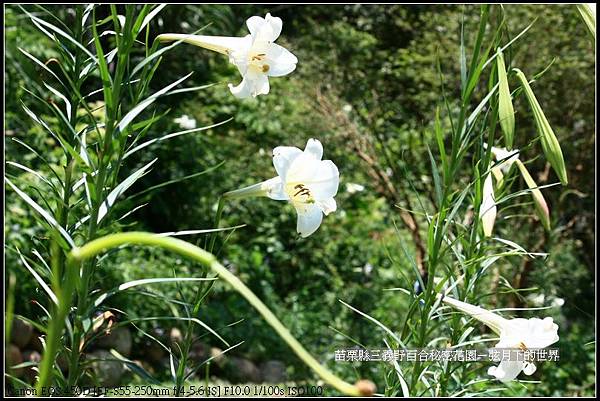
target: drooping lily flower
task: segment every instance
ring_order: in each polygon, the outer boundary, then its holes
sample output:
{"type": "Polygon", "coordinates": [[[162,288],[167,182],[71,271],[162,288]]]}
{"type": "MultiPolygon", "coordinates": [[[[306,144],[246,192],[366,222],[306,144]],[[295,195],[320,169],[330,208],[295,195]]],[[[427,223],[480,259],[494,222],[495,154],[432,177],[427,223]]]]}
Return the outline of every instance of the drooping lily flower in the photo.
{"type": "Polygon", "coordinates": [[[514,163],[515,161],[519,160],[519,151],[517,150],[509,151],[505,148],[492,147],[491,152],[495,159],[495,160],[500,163],[492,167],[492,172],[500,186],[502,181],[504,174],[507,174],[510,168],[514,163]]]}
{"type": "MultiPolygon", "coordinates": [[[[442,301],[450,306],[467,314],[488,326],[500,337],[500,341],[496,344],[494,348],[527,349],[538,349],[547,347],[559,340],[558,327],[550,316],[543,319],[535,318],[526,319],[522,318],[508,319],[480,307],[463,302],[443,295],[442,301]]],[[[533,363],[524,361],[511,361],[502,360],[498,366],[493,366],[488,369],[489,374],[504,382],[513,380],[523,371],[527,376],[535,373],[536,367],[533,363]]]]}
{"type": "Polygon", "coordinates": [[[177,34],[162,34],[157,37],[160,41],[175,41],[179,40],[227,55],[230,62],[236,66],[243,78],[241,83],[236,86],[229,84],[229,88],[234,95],[239,98],[255,97],[261,94],[268,94],[270,89],[268,77],[275,77],[284,76],[295,70],[297,62],[297,57],[283,47],[274,43],[282,31],[282,20],[267,13],[265,18],[257,16],[250,17],[246,22],[250,33],[244,37],[230,37],[177,34]]]}
{"type": "MultiPolygon", "coordinates": [[[[502,184],[503,177],[508,171],[513,164],[516,164],[531,193],[534,203],[536,213],[545,229],[550,230],[550,218],[548,206],[540,190],[528,171],[525,165],[519,159],[519,150],[508,151],[507,149],[503,148],[492,147],[491,152],[498,164],[492,167],[492,172],[497,182],[498,187],[502,184]]],[[[488,147],[485,143],[484,147],[488,147]]]]}
{"type": "Polygon", "coordinates": [[[276,147],[273,151],[273,164],[278,176],[254,185],[224,194],[225,197],[234,198],[253,196],[266,196],[272,199],[289,201],[295,208],[298,214],[297,231],[304,239],[316,231],[322,222],[323,215],[327,215],[335,211],[337,207],[334,197],[337,193],[339,184],[339,172],[337,166],[330,160],[322,160],[323,150],[321,142],[315,139],[309,139],[303,151],[295,147],[283,146],[276,147]]]}

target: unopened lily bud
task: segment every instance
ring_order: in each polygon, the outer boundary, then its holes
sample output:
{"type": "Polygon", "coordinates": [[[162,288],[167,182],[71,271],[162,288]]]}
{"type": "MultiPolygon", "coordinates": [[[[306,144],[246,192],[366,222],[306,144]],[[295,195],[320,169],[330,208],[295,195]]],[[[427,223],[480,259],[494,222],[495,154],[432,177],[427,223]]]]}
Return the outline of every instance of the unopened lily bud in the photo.
{"type": "Polygon", "coordinates": [[[549,209],[545,200],[540,190],[523,163],[519,160],[517,160],[516,163],[528,187],[531,191],[535,207],[536,213],[540,219],[543,225],[546,230],[550,230],[550,220],[549,209]]]}
{"type": "Polygon", "coordinates": [[[511,97],[510,89],[508,83],[507,75],[502,51],[498,49],[496,58],[497,66],[499,89],[499,101],[498,108],[499,120],[503,134],[504,134],[506,147],[510,150],[513,145],[514,133],[515,125],[514,110],[511,97]]]}
{"type": "Polygon", "coordinates": [[[487,237],[491,236],[492,232],[495,222],[497,211],[495,200],[493,184],[492,179],[492,175],[488,174],[484,182],[483,191],[483,197],[482,202],[480,208],[480,214],[483,227],[484,235],[487,237]]]}
{"type": "Polygon", "coordinates": [[[543,150],[546,157],[563,185],[567,185],[568,182],[566,169],[561,147],[552,129],[525,76],[521,70],[515,69],[517,76],[521,81],[525,93],[533,113],[540,137],[543,150]]]}

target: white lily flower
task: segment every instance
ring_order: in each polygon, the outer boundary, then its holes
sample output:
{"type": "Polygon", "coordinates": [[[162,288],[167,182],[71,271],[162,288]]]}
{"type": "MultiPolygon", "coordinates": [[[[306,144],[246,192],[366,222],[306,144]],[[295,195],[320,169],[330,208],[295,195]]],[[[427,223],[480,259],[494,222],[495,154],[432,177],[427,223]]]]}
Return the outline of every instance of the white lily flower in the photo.
{"type": "MultiPolygon", "coordinates": [[[[518,150],[509,151],[505,148],[499,148],[491,146],[491,152],[498,164],[492,167],[491,171],[495,178],[498,186],[502,185],[503,178],[503,174],[506,174],[512,165],[516,163],[520,172],[531,192],[537,214],[545,228],[550,230],[550,216],[548,206],[540,190],[523,163],[519,159],[520,154],[518,150]]],[[[486,193],[485,182],[484,185],[484,202],[487,192],[488,202],[491,206],[490,194],[494,191],[488,187],[486,193]]],[[[487,219],[495,221],[495,209],[487,219]]],[[[490,231],[493,227],[493,221],[492,221],[490,231]]],[[[484,143],[484,147],[487,148],[487,144],[484,143]]],[[[491,223],[488,221],[488,227],[491,223]]],[[[484,228],[485,231],[485,223],[484,228]]]]}
{"type": "Polygon", "coordinates": [[[267,13],[265,18],[257,16],[250,17],[246,22],[250,33],[244,37],[230,37],[177,34],[162,34],[157,37],[162,41],[174,41],[179,40],[221,53],[229,56],[229,61],[237,67],[243,78],[241,83],[236,86],[228,84],[232,94],[239,98],[255,97],[261,94],[268,94],[270,89],[268,77],[275,77],[284,76],[295,70],[298,61],[296,56],[282,46],[274,43],[282,31],[282,20],[267,13]]]}
{"type": "Polygon", "coordinates": [[[282,146],[276,147],[273,151],[273,164],[278,176],[260,183],[227,193],[223,196],[236,198],[252,196],[266,196],[272,199],[289,201],[295,208],[298,214],[297,231],[304,239],[316,231],[322,222],[323,216],[336,211],[337,207],[334,197],[337,193],[339,184],[339,172],[337,166],[330,160],[322,160],[323,150],[321,142],[315,139],[309,139],[303,152],[297,147],[282,146]]]}
{"type": "Polygon", "coordinates": [[[495,167],[501,168],[504,173],[507,173],[510,168],[515,161],[519,159],[519,151],[517,150],[510,151],[505,148],[492,147],[491,152],[497,161],[502,163],[498,166],[495,167]]]}
{"type": "MultiPolygon", "coordinates": [[[[491,148],[491,152],[496,161],[500,163],[492,167],[492,172],[498,183],[501,183],[503,179],[503,174],[507,174],[510,168],[519,158],[519,151],[517,150],[510,151],[505,148],[500,148],[492,146],[491,148]]],[[[487,144],[485,143],[483,145],[487,150],[487,144]]]]}
{"type": "Polygon", "coordinates": [[[495,160],[500,163],[492,167],[492,172],[498,183],[500,186],[503,180],[503,175],[508,173],[513,164],[519,160],[519,151],[517,150],[509,151],[505,148],[492,147],[491,152],[495,159],[495,160]]]}
{"type": "MultiPolygon", "coordinates": [[[[559,340],[558,327],[550,316],[543,319],[535,318],[526,319],[522,318],[508,319],[480,307],[463,302],[443,295],[442,301],[482,322],[492,329],[500,337],[500,341],[496,344],[495,348],[525,349],[539,349],[547,347],[559,340]]],[[[522,371],[527,375],[533,374],[536,369],[534,363],[523,361],[508,361],[502,360],[498,366],[494,366],[487,369],[489,374],[504,382],[514,380],[522,371]]]]}

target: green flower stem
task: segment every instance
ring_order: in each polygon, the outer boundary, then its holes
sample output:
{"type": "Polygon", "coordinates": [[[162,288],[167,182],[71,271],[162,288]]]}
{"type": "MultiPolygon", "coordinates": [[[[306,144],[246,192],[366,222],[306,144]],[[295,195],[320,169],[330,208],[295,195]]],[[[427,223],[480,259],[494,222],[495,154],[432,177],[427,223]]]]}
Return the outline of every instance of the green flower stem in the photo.
{"type": "MultiPolygon", "coordinates": [[[[221,217],[224,204],[224,196],[220,196],[218,202],[217,212],[216,213],[214,225],[214,229],[218,229],[218,228],[220,224],[221,217]]],[[[210,253],[214,253],[214,247],[217,236],[218,236],[218,232],[213,232],[210,238],[210,243],[208,249],[210,253]]]]}
{"type": "Polygon", "coordinates": [[[52,383],[52,376],[53,366],[56,358],[64,323],[69,311],[73,294],[79,274],[79,269],[71,263],[68,258],[67,270],[66,268],[64,284],[55,290],[56,295],[58,299],[58,303],[55,307],[49,327],[44,354],[39,366],[39,379],[36,385],[37,395],[48,394],[48,388],[52,383]]]}
{"type": "MultiPolygon", "coordinates": [[[[219,197],[217,210],[214,225],[214,229],[218,229],[220,224],[224,203],[226,199],[238,199],[257,196],[266,196],[267,192],[264,188],[265,184],[263,182],[255,184],[236,190],[227,192],[219,197]]],[[[208,247],[208,252],[213,253],[214,251],[214,246],[219,232],[215,232],[211,235],[208,247]]]]}
{"type": "MultiPolygon", "coordinates": [[[[74,265],[86,259],[91,258],[106,250],[126,244],[152,245],[173,251],[196,261],[210,268],[233,287],[256,309],[301,359],[305,363],[312,369],[326,382],[344,394],[353,396],[368,395],[365,390],[361,390],[358,386],[350,384],[342,380],[320,364],[317,360],[313,358],[259,298],[234,275],[218,262],[212,254],[190,243],[171,237],[160,237],[151,233],[139,232],[128,232],[108,235],[94,240],[79,248],[74,248],[69,255],[69,260],[74,265]]],[[[60,320],[61,326],[64,319],[60,320]]]]}

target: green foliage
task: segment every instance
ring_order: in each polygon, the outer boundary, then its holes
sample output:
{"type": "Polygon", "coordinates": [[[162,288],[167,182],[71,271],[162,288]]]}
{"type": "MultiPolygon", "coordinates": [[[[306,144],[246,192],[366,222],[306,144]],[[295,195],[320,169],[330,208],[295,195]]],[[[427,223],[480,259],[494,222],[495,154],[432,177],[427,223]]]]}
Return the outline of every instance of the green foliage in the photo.
{"type": "MultiPolygon", "coordinates": [[[[84,33],[86,49],[99,58],[120,45],[122,50],[110,63],[95,65],[78,87],[81,94],[104,89],[83,102],[71,89],[62,90],[52,73],[64,79],[58,60],[68,60],[65,50],[88,57],[74,44],[44,35],[19,7],[6,7],[5,139],[6,159],[28,167],[49,181],[8,163],[6,176],[47,210],[59,210],[61,188],[69,162],[80,157],[76,140],[73,154],[60,139],[101,122],[109,126],[87,132],[88,156],[96,166],[108,166],[104,196],[92,199],[96,211],[113,188],[156,158],[153,168],[134,182],[91,238],[88,223],[75,230],[75,224],[90,212],[81,187],[71,200],[72,211],[64,225],[79,245],[103,233],[136,230],[162,232],[213,228],[219,194],[276,176],[270,151],[279,144],[303,148],[308,138],[319,138],[325,147],[324,159],[334,160],[341,174],[337,212],[326,217],[318,231],[306,240],[296,237],[296,215],[291,205],[263,198],[226,201],[220,227],[246,226],[217,235],[215,253],[225,266],[251,288],[313,354],[341,377],[373,380],[382,394],[402,395],[402,384],[393,366],[380,363],[335,364],[332,351],[352,346],[352,340],[369,348],[400,347],[381,328],[339,303],[339,299],[380,322],[411,346],[424,345],[438,336],[455,345],[468,326],[474,329],[468,340],[481,339],[481,327],[455,316],[441,318],[431,296],[436,289],[433,277],[456,277],[466,271],[470,290],[459,288],[465,298],[495,308],[544,306],[562,298],[564,304],[543,312],[559,323],[561,362],[539,366],[533,383],[513,383],[499,394],[514,396],[594,395],[594,301],[594,154],[594,48],[574,6],[493,6],[483,13],[475,6],[358,5],[300,6],[167,5],[134,39],[120,43],[113,35],[97,36],[88,28],[84,33]],[[281,43],[299,57],[298,69],[289,76],[271,79],[271,94],[241,101],[231,96],[226,83],[238,84],[242,78],[225,56],[184,44],[177,45],[136,72],[139,81],[114,94],[117,73],[122,81],[151,53],[154,36],[167,32],[230,36],[246,34],[245,18],[268,12],[284,20],[281,43]],[[506,90],[486,99],[499,79],[496,62],[483,63],[535,21],[528,31],[502,52],[514,109],[514,147],[540,187],[569,176],[569,186],[541,188],[549,205],[552,231],[546,232],[536,219],[527,184],[513,167],[495,193],[499,203],[494,235],[517,243],[530,252],[548,252],[548,258],[529,261],[522,254],[492,259],[495,253],[508,251],[504,243],[480,242],[479,211],[483,181],[491,156],[481,144],[512,145],[500,137],[506,111],[506,90]],[[509,66],[522,69],[562,150],[564,173],[553,175],[536,138],[536,117],[509,66]],[[214,127],[156,142],[123,159],[136,135],[136,145],[184,130],[174,119],[185,115],[195,120],[198,128],[233,120],[214,127]],[[214,86],[152,98],[126,127],[117,123],[139,104],[193,71],[185,87],[214,86]],[[66,113],[66,103],[43,83],[66,94],[74,112],[68,125],[52,105],[66,113]],[[411,288],[418,279],[424,280],[426,307],[420,307],[411,288]],[[22,106],[46,123],[57,136],[32,121],[22,106]],[[481,17],[489,19],[477,47],[481,17]],[[472,121],[467,118],[483,100],[485,105],[472,121]],[[109,160],[101,151],[104,144],[115,151],[109,160]],[[427,277],[419,276],[423,266],[436,270],[427,277]],[[102,138],[112,128],[114,136],[109,143],[102,138]],[[352,193],[355,183],[365,187],[352,193]],[[543,303],[530,294],[543,295],[543,303]],[[417,229],[410,229],[411,215],[417,229]]],[[[313,380],[310,372],[242,297],[218,280],[199,306],[200,318],[232,344],[245,343],[230,352],[258,361],[283,360],[293,381],[313,380]]],[[[89,291],[107,290],[132,280],[155,277],[197,277],[207,273],[202,267],[162,250],[138,247],[120,250],[96,261],[89,291]]],[[[25,201],[7,186],[5,235],[7,272],[23,278],[26,271],[15,248],[45,271],[34,250],[47,258],[52,253],[49,232],[25,201]]],[[[108,299],[96,312],[120,310],[122,320],[156,316],[185,317],[198,292],[190,285],[165,283],[123,291],[108,299]]],[[[485,365],[412,367],[400,365],[412,395],[432,395],[418,376],[419,369],[430,368],[443,389],[440,395],[477,394],[502,386],[489,381],[462,388],[468,380],[487,379],[485,365]]],[[[15,313],[46,324],[46,314],[34,301],[49,309],[46,293],[28,277],[15,286],[15,313]]],[[[28,11],[64,30],[73,26],[74,9],[49,6],[50,14],[33,5],[28,11]]],[[[134,339],[140,345],[156,327],[190,328],[185,322],[141,321],[134,339]]],[[[115,27],[110,6],[97,7],[98,33],[115,27]]],[[[116,7],[116,14],[129,12],[128,29],[132,29],[145,9],[116,7]]],[[[198,234],[184,238],[202,247],[208,243],[209,234],[198,234]]],[[[206,335],[201,341],[217,346],[220,340],[206,335]]],[[[159,372],[160,380],[172,380],[170,371],[159,372]]],[[[74,170],[86,171],[78,159],[74,170]]]]}

